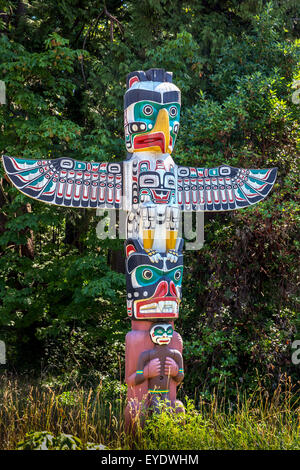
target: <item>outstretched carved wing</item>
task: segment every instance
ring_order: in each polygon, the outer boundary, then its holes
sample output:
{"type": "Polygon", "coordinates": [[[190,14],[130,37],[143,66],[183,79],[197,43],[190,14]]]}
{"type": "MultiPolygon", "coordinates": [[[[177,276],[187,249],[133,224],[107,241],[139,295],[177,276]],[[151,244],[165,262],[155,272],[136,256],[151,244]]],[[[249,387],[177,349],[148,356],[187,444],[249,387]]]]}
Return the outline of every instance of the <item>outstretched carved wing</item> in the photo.
{"type": "Polygon", "coordinates": [[[59,158],[51,160],[30,160],[3,156],[3,162],[5,170],[11,181],[21,192],[30,197],[48,203],[62,206],[92,208],[117,208],[121,206],[122,186],[122,163],[104,163],[84,162],[76,161],[70,158],[59,158]]]}
{"type": "Polygon", "coordinates": [[[272,188],[276,178],[277,168],[267,169],[241,169],[224,165],[214,168],[199,168],[177,167],[178,183],[178,203],[183,211],[222,211],[242,208],[257,203],[266,197],[272,188]]]}

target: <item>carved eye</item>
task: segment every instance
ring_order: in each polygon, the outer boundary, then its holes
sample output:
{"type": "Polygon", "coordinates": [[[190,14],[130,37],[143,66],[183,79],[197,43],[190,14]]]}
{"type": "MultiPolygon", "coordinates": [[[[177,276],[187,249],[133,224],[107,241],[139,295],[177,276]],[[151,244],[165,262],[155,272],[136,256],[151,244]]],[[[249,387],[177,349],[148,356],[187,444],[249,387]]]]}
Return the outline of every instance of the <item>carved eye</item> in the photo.
{"type": "Polygon", "coordinates": [[[142,274],[143,278],[147,280],[150,280],[153,276],[153,274],[151,270],[147,269],[145,269],[142,274]]]}
{"type": "Polygon", "coordinates": [[[151,116],[153,113],[153,107],[150,105],[148,104],[144,106],[143,109],[143,113],[147,116],[151,116]]]}
{"type": "Polygon", "coordinates": [[[175,188],[175,180],[174,176],[170,175],[165,175],[164,182],[164,184],[165,188],[170,189],[175,188]]]}
{"type": "Polygon", "coordinates": [[[174,118],[175,117],[176,117],[178,111],[176,107],[175,106],[171,106],[169,109],[169,115],[174,118]]]}
{"type": "Polygon", "coordinates": [[[177,270],[174,275],[174,279],[177,281],[179,281],[181,277],[181,270],[177,270]]]}
{"type": "Polygon", "coordinates": [[[173,334],[173,328],[172,327],[168,327],[166,332],[168,336],[172,336],[173,334]]]}
{"type": "Polygon", "coordinates": [[[60,163],[61,168],[66,169],[72,169],[74,165],[74,162],[70,159],[69,159],[65,158],[67,159],[62,159],[60,163]]]}
{"type": "Polygon", "coordinates": [[[148,178],[147,180],[145,177],[144,182],[144,184],[147,185],[151,185],[155,184],[154,179],[148,178]]]}
{"type": "Polygon", "coordinates": [[[165,332],[163,328],[159,327],[158,327],[154,329],[154,335],[157,336],[162,336],[164,333],[165,332]]]}
{"type": "Polygon", "coordinates": [[[146,173],[147,174],[142,174],[139,179],[139,186],[142,187],[148,187],[146,188],[153,187],[158,187],[159,185],[159,175],[157,174],[150,174],[150,175],[146,173]]]}

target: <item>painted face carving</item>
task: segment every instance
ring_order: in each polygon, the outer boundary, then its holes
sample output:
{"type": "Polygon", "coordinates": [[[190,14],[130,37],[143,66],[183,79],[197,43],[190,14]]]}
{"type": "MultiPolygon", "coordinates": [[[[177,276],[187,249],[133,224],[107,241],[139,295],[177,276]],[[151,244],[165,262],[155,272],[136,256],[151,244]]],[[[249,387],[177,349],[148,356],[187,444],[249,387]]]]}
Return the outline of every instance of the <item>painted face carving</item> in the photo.
{"type": "Polygon", "coordinates": [[[149,200],[156,204],[162,204],[175,203],[176,199],[175,196],[176,182],[174,174],[170,172],[163,171],[162,173],[158,171],[145,171],[140,173],[138,181],[139,191],[139,201],[142,202],[149,200]]]}
{"type": "Polygon", "coordinates": [[[176,263],[172,263],[165,257],[154,265],[140,244],[137,240],[128,240],[125,247],[126,253],[126,270],[127,292],[127,307],[128,315],[133,317],[138,320],[172,319],[178,318],[181,295],[181,289],[183,269],[183,256],[180,254],[176,263]]]}
{"type": "Polygon", "coordinates": [[[160,345],[168,345],[170,342],[172,338],[173,334],[173,329],[171,325],[166,323],[161,323],[159,324],[155,324],[150,330],[150,337],[153,343],[160,345]]]}
{"type": "Polygon", "coordinates": [[[172,83],[172,74],[161,69],[151,69],[146,72],[140,71],[130,73],[127,78],[127,89],[124,99],[124,117],[125,139],[126,147],[128,152],[132,153],[144,151],[150,151],[160,153],[172,153],[179,129],[180,111],[180,90],[172,83]]]}

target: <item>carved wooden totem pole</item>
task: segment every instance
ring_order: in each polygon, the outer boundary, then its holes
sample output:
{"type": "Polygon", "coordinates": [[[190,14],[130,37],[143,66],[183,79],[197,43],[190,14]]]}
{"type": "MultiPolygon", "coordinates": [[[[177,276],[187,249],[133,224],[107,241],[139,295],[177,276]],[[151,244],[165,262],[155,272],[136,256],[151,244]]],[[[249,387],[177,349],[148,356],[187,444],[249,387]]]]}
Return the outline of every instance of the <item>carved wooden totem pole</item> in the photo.
{"type": "Polygon", "coordinates": [[[171,156],[179,128],[181,100],[180,91],[172,82],[172,74],[162,69],[131,72],[127,78],[127,88],[124,99],[124,122],[127,159],[122,162],[100,163],[75,161],[71,158],[60,158],[52,160],[30,160],[4,156],[3,161],[6,172],[13,184],[24,194],[47,203],[70,207],[97,208],[121,208],[127,211],[127,236],[125,244],[127,295],[127,313],[131,320],[131,330],[126,337],[126,366],[125,375],[128,386],[128,402],[125,414],[127,427],[139,411],[149,408],[157,412],[159,399],[165,400],[175,410],[183,411],[183,406],[176,398],[176,388],[183,378],[182,339],[174,329],[174,320],[178,319],[183,271],[182,239],[178,237],[180,211],[224,211],[243,208],[260,201],[269,193],[276,179],[276,169],[241,169],[223,165],[213,168],[182,167],[175,164],[171,156]]]}

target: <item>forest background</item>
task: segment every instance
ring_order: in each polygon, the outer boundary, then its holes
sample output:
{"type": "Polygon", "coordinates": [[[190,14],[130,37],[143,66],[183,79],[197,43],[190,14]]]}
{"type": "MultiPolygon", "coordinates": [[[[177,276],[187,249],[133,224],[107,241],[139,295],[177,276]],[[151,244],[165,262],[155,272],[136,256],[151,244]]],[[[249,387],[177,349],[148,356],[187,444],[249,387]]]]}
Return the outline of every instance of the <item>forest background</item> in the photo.
{"type": "MultiPolygon", "coordinates": [[[[173,80],[182,90],[181,126],[173,157],[177,164],[204,167],[226,164],[247,168],[278,167],[278,178],[272,192],[264,202],[240,211],[205,215],[205,244],[200,251],[186,251],[181,312],[175,327],[184,339],[185,380],[179,393],[192,397],[198,394],[208,400],[216,390],[231,401],[235,399],[237,389],[250,395],[260,383],[266,390],[274,391],[284,376],[297,386],[300,376],[300,365],[292,363],[293,343],[299,336],[299,204],[299,99],[300,76],[299,57],[300,10],[298,1],[255,1],[115,0],[104,3],[98,0],[50,0],[0,1],[0,79],[6,84],[6,104],[0,106],[0,151],[9,155],[36,159],[66,157],[89,161],[119,161],[126,157],[123,135],[123,101],[126,73],[160,66],[173,72],[173,80]]],[[[124,373],[124,340],[130,326],[126,313],[125,276],[123,270],[123,240],[99,240],[95,232],[99,219],[94,211],[50,206],[27,198],[9,184],[0,168],[0,339],[6,343],[7,364],[0,372],[24,374],[56,384],[84,383],[91,386],[107,380],[113,393],[119,393],[124,373]]]]}

